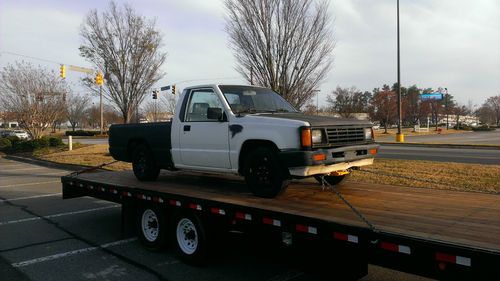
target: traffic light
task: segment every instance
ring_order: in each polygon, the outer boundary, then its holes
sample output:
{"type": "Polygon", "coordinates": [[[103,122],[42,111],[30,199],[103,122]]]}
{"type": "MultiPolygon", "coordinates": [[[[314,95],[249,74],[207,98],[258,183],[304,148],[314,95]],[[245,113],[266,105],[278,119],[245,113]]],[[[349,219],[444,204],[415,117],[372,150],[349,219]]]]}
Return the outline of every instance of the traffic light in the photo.
{"type": "Polygon", "coordinates": [[[158,91],[157,90],[153,90],[152,98],[155,99],[159,98],[158,97],[158,91]]]}
{"type": "Polygon", "coordinates": [[[176,85],[172,85],[172,94],[175,95],[176,91],[176,85]]]}
{"type": "Polygon", "coordinates": [[[60,67],[60,77],[64,79],[66,76],[66,68],[64,64],[63,63],[60,67]]]}
{"type": "Polygon", "coordinates": [[[101,86],[103,85],[103,76],[101,72],[98,72],[96,75],[95,80],[95,84],[101,86]]]}

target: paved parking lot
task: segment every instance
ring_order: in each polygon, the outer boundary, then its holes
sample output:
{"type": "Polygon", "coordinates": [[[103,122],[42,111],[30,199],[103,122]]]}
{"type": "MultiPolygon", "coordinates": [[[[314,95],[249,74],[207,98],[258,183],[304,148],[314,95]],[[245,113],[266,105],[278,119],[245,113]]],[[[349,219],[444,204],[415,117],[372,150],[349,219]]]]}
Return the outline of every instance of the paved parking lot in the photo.
{"type": "MultiPolygon", "coordinates": [[[[91,198],[80,198],[68,200],[61,200],[60,177],[69,171],[43,167],[0,158],[0,280],[180,280],[318,280],[318,276],[300,269],[282,251],[269,251],[239,234],[232,234],[224,240],[213,259],[205,267],[192,267],[181,262],[167,250],[163,252],[150,252],[144,249],[133,235],[121,234],[120,211],[119,205],[91,198]]],[[[428,280],[422,278],[377,267],[371,266],[369,275],[362,280],[428,280]]],[[[332,267],[331,280],[340,280],[335,278],[335,271],[332,267]]]]}

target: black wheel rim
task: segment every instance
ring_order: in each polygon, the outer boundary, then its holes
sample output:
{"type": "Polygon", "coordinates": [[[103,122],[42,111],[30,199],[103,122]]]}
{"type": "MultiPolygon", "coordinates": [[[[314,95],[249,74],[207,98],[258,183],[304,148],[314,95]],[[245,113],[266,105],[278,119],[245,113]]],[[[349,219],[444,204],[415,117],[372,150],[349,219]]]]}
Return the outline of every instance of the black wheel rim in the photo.
{"type": "Polygon", "coordinates": [[[264,157],[260,158],[250,170],[250,172],[252,176],[258,184],[262,184],[269,185],[271,182],[271,170],[270,163],[268,157],[264,157]]]}
{"type": "Polygon", "coordinates": [[[147,162],[145,155],[143,152],[141,152],[137,155],[136,168],[137,172],[141,173],[142,174],[145,172],[147,164],[146,162],[147,162]]]}

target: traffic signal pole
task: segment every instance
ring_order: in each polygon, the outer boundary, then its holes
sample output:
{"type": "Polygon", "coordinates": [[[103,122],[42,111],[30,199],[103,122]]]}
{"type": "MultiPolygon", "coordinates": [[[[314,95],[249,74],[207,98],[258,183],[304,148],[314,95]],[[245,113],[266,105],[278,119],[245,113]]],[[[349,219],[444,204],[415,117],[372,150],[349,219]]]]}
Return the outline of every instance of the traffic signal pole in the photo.
{"type": "Polygon", "coordinates": [[[401,99],[401,91],[400,70],[400,39],[399,18],[399,0],[397,0],[397,81],[397,89],[398,115],[398,131],[396,137],[396,142],[404,142],[404,136],[402,132],[402,119],[401,114],[402,116],[401,99]]]}
{"type": "Polygon", "coordinates": [[[102,93],[102,83],[99,87],[100,104],[100,135],[104,134],[103,133],[103,110],[102,93]]]}

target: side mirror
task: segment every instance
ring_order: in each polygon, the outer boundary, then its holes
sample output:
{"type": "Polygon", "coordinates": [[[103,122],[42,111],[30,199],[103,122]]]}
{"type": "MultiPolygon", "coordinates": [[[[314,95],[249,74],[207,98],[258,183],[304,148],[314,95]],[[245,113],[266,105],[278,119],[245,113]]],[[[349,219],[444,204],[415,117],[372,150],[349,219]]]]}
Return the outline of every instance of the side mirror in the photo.
{"type": "Polygon", "coordinates": [[[215,108],[209,107],[207,110],[207,118],[210,120],[222,120],[223,116],[222,109],[220,108],[215,108]]]}

